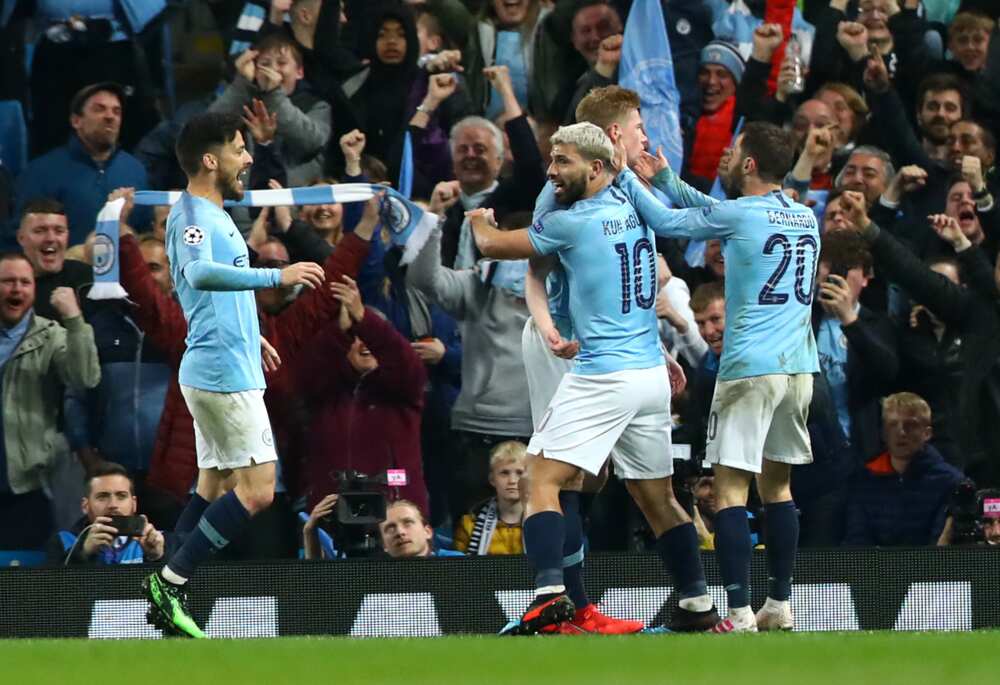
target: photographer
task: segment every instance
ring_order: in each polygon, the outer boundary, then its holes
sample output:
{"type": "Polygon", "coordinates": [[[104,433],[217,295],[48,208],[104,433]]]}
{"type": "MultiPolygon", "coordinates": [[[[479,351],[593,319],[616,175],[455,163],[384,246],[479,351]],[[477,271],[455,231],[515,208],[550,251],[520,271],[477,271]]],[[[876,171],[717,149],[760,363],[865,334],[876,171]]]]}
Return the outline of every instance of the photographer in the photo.
{"type": "Polygon", "coordinates": [[[980,523],[982,527],[983,537],[986,544],[993,546],[1000,546],[1000,490],[996,489],[980,490],[979,497],[979,503],[980,523]]]}
{"type": "Polygon", "coordinates": [[[50,540],[48,546],[48,560],[51,565],[88,564],[106,565],[153,562],[164,558],[168,548],[177,544],[172,534],[166,534],[158,530],[143,516],[137,516],[137,504],[132,480],[123,466],[112,462],[101,462],[89,473],[85,483],[86,493],[81,503],[83,515],[69,530],[60,530],[50,540]],[[141,527],[134,521],[120,523],[135,525],[134,535],[124,535],[114,524],[112,517],[141,518],[141,527]]]}
{"type": "Polygon", "coordinates": [[[941,536],[938,542],[939,546],[974,544],[983,544],[1000,547],[1000,489],[993,488],[976,491],[974,483],[967,479],[958,486],[953,494],[948,516],[941,536]]]}
{"type": "MultiPolygon", "coordinates": [[[[384,553],[393,558],[406,558],[436,556],[464,556],[461,552],[435,549],[433,545],[433,531],[426,521],[423,513],[417,505],[405,498],[388,503],[384,520],[378,524],[379,534],[384,553]]],[[[323,526],[323,519],[332,515],[340,496],[332,494],[322,499],[313,509],[303,528],[304,559],[336,558],[335,541],[323,526]]]]}

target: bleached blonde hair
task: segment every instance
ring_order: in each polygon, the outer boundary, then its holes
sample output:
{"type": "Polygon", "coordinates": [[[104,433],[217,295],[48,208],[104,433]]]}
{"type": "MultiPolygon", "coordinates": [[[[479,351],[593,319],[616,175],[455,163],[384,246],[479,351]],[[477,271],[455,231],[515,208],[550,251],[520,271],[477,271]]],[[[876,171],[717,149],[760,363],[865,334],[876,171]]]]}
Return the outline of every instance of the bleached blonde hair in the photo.
{"type": "Polygon", "coordinates": [[[552,145],[573,145],[585,160],[599,160],[603,162],[606,168],[610,168],[614,153],[614,147],[605,132],[597,125],[585,121],[561,127],[551,136],[550,141],[552,145]]]}

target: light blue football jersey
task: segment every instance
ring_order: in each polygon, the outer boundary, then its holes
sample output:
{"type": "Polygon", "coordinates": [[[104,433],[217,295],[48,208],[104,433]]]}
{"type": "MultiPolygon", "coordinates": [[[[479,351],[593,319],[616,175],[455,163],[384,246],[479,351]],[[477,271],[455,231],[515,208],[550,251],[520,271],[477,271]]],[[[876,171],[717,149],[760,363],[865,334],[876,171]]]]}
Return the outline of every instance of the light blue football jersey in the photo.
{"type": "MultiPolygon", "coordinates": [[[[811,324],[811,316],[820,243],[817,220],[809,208],[793,201],[778,191],[765,195],[739,198],[688,209],[668,209],[650,194],[633,173],[627,170],[621,173],[616,181],[655,233],[666,237],[721,240],[725,266],[726,329],[718,379],[729,380],[771,374],[816,373],[819,369],[817,350],[811,324]]],[[[653,179],[657,186],[670,175],[665,173],[653,179]]]]}
{"type": "MultiPolygon", "coordinates": [[[[254,292],[244,289],[234,289],[237,285],[220,283],[217,290],[199,290],[192,286],[184,272],[196,262],[232,267],[242,272],[250,272],[248,251],[244,239],[229,215],[211,201],[185,193],[172,207],[167,219],[166,242],[173,282],[188,325],[185,350],[179,370],[179,382],[183,385],[214,392],[238,392],[266,387],[261,361],[259,322],[254,292]]],[[[241,282],[255,275],[260,282],[255,287],[242,282],[243,288],[275,286],[273,269],[254,269],[258,274],[242,273],[241,282]]]]}
{"type": "Polygon", "coordinates": [[[538,254],[557,254],[563,267],[568,285],[569,313],[580,346],[573,372],[586,375],[602,374],[628,369],[651,368],[665,363],[657,332],[655,308],[657,262],[653,235],[641,221],[623,192],[611,185],[592,197],[576,202],[567,209],[549,212],[533,223],[528,232],[531,241],[538,254]]]}
{"type": "MultiPolygon", "coordinates": [[[[564,340],[574,340],[575,336],[569,311],[570,302],[569,297],[569,289],[564,269],[557,256],[556,262],[550,271],[546,281],[550,314],[557,329],[564,340]]],[[[548,214],[565,208],[556,201],[552,183],[548,180],[537,198],[532,217],[533,224],[548,214]]]]}

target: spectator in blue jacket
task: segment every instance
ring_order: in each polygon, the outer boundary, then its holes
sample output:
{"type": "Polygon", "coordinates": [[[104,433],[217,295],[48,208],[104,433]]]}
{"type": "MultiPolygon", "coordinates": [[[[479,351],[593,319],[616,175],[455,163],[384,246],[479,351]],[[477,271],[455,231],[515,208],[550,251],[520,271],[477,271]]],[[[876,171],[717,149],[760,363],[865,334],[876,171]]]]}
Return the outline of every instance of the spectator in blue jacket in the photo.
{"type": "Polygon", "coordinates": [[[870,461],[853,479],[847,510],[847,528],[845,545],[918,546],[936,544],[942,534],[951,493],[964,476],[958,469],[946,463],[940,453],[928,443],[932,433],[932,417],[929,405],[917,395],[905,392],[891,395],[883,401],[883,425],[887,451],[870,461]]]}
{"type": "MultiPolygon", "coordinates": [[[[65,205],[69,224],[69,245],[81,244],[95,227],[97,215],[112,190],[122,187],[148,188],[146,171],[138,160],[118,146],[123,117],[122,103],[125,95],[117,83],[106,82],[87,86],[77,93],[71,102],[70,123],[74,131],[66,144],[31,161],[18,178],[15,193],[16,209],[13,216],[20,217],[26,203],[37,197],[55,198],[65,205]]],[[[144,227],[150,223],[150,209],[137,207],[133,219],[135,226],[144,227]]]]}

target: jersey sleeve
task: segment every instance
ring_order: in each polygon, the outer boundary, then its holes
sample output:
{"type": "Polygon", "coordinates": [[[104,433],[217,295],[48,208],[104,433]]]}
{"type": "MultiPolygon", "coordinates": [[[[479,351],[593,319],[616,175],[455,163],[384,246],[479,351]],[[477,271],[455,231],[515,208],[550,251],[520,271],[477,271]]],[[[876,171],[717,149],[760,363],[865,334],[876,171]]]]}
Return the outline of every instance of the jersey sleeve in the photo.
{"type": "Polygon", "coordinates": [[[177,261],[176,267],[179,272],[183,273],[189,263],[201,260],[209,262],[213,261],[210,229],[197,224],[195,215],[182,215],[177,217],[177,223],[182,225],[173,234],[174,250],[177,261]]]}
{"type": "Polygon", "coordinates": [[[680,176],[671,168],[667,167],[652,178],[652,185],[664,193],[675,206],[682,208],[702,207],[717,204],[718,200],[699,191],[682,180],[680,176]]]}
{"type": "Polygon", "coordinates": [[[532,217],[532,222],[537,221],[553,211],[563,209],[555,199],[554,187],[550,180],[544,186],[542,190],[537,197],[532,217]]]}
{"type": "Polygon", "coordinates": [[[572,245],[573,231],[566,211],[554,211],[534,220],[528,232],[529,239],[538,254],[543,255],[553,254],[561,250],[568,248],[572,245]]]}
{"type": "Polygon", "coordinates": [[[690,238],[704,240],[716,238],[726,239],[732,236],[735,216],[733,212],[739,212],[732,201],[720,202],[713,205],[688,209],[669,209],[653,196],[630,170],[625,169],[617,176],[615,183],[624,191],[630,202],[642,219],[658,236],[674,238],[690,238]]]}

